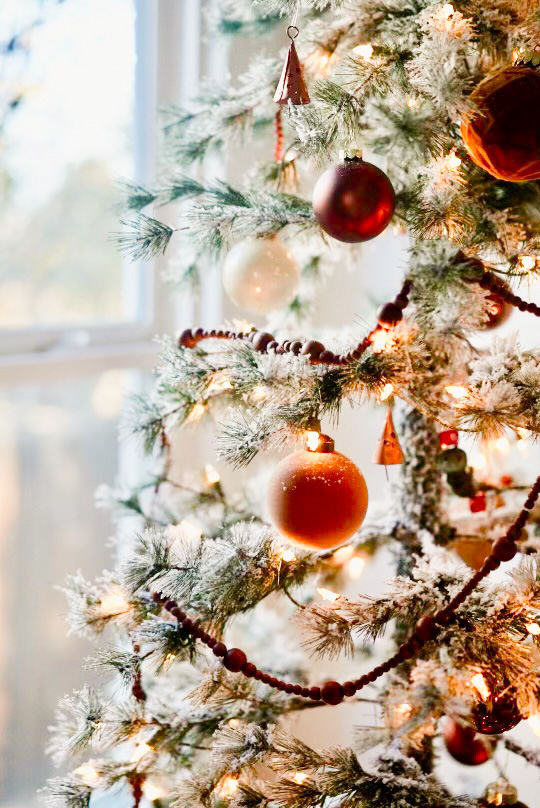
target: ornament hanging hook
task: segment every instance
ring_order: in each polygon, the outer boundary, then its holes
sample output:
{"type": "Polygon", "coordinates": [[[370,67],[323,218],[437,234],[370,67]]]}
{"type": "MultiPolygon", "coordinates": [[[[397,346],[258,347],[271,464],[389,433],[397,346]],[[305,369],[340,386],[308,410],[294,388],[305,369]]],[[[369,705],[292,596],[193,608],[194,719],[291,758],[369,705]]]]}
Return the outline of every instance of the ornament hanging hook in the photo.
{"type": "Polygon", "coordinates": [[[291,41],[295,40],[299,34],[299,29],[296,25],[292,24],[288,26],[287,30],[287,34],[291,41]],[[291,33],[292,30],[295,33],[291,33]]]}

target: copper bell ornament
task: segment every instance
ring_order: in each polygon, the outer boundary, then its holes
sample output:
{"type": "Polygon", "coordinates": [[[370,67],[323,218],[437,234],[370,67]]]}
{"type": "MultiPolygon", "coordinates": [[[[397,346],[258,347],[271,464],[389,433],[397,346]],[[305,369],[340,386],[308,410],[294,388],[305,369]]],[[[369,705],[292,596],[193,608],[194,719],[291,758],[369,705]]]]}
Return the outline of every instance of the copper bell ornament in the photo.
{"type": "Polygon", "coordinates": [[[384,465],[393,465],[402,464],[406,461],[399,442],[393,421],[391,409],[389,408],[387,413],[387,417],[384,430],[373,458],[373,463],[384,465]]]}
{"type": "Polygon", "coordinates": [[[310,103],[310,98],[304,78],[302,67],[295,47],[294,40],[300,31],[294,24],[287,28],[287,33],[291,41],[280,79],[274,97],[274,102],[278,104],[285,104],[302,105],[310,103]]]}

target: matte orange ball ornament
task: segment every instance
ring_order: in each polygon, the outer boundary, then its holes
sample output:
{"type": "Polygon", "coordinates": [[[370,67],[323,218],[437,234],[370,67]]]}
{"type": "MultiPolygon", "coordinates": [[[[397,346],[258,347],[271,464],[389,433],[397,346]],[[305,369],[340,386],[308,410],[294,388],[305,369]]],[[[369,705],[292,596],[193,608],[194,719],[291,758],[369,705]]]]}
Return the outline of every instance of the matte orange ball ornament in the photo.
{"type": "Polygon", "coordinates": [[[300,450],[290,455],[280,462],[274,471],[269,484],[267,496],[267,506],[271,521],[278,531],[286,538],[314,549],[324,549],[336,547],[351,537],[364,521],[368,503],[368,490],[363,476],[353,461],[333,450],[333,441],[325,435],[319,435],[317,450],[300,450]]]}
{"type": "Polygon", "coordinates": [[[470,95],[476,109],[464,118],[461,128],[464,143],[471,158],[476,164],[498,179],[510,182],[526,182],[540,179],[540,72],[530,67],[518,66],[506,68],[483,80],[470,95]]]}

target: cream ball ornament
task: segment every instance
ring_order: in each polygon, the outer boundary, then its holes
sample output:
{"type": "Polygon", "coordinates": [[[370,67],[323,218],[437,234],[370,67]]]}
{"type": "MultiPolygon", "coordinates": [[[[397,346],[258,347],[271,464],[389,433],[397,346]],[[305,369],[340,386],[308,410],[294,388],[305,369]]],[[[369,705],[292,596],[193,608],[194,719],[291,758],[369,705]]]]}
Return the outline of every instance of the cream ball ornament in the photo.
{"type": "Polygon", "coordinates": [[[287,305],[293,300],[297,290],[300,273],[299,267],[291,253],[277,236],[268,238],[250,239],[240,242],[231,249],[227,255],[223,267],[223,284],[226,292],[231,301],[239,306],[258,313],[267,313],[287,305]]]}

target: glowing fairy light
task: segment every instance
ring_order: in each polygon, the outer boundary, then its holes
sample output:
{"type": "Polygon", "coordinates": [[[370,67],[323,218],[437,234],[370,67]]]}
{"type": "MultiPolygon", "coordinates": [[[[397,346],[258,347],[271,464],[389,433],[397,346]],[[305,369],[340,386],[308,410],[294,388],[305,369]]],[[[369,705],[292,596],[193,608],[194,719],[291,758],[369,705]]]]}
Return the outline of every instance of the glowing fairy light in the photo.
{"type": "Polygon", "coordinates": [[[456,400],[462,400],[468,397],[469,393],[469,389],[461,385],[447,385],[445,388],[446,392],[450,395],[456,400]]]}
{"type": "Polygon", "coordinates": [[[130,607],[129,603],[120,591],[112,591],[102,596],[98,609],[100,616],[113,616],[123,614],[129,611],[130,607]]]}
{"type": "Polygon", "coordinates": [[[219,484],[220,480],[220,476],[217,470],[210,464],[206,464],[204,468],[203,476],[205,484],[209,487],[219,484]]]}
{"type": "Polygon", "coordinates": [[[484,677],[481,673],[477,673],[471,677],[471,684],[477,691],[483,700],[485,701],[489,699],[491,695],[491,692],[484,677]]]}
{"type": "Polygon", "coordinates": [[[238,777],[233,775],[225,775],[216,788],[215,792],[222,800],[228,800],[233,798],[238,788],[238,777]]]}
{"type": "Polygon", "coordinates": [[[165,671],[169,670],[175,659],[175,654],[171,653],[170,653],[168,654],[167,654],[163,662],[163,668],[165,671]]]}
{"type": "Polygon", "coordinates": [[[214,374],[208,386],[208,394],[216,394],[233,390],[233,385],[228,371],[224,370],[225,371],[219,371],[214,374]]]}
{"type": "Polygon", "coordinates": [[[316,451],[319,446],[320,437],[320,433],[316,431],[308,431],[306,434],[306,446],[309,451],[316,451]]]}
{"type": "Polygon", "coordinates": [[[487,464],[487,460],[486,456],[482,453],[477,453],[471,457],[470,464],[474,471],[481,471],[486,468],[487,464]]]}
{"type": "Polygon", "coordinates": [[[534,622],[530,623],[525,626],[528,633],[534,636],[540,636],[540,626],[537,622],[534,622]]]}
{"type": "Polygon", "coordinates": [[[347,562],[346,569],[348,577],[352,580],[358,580],[361,576],[365,567],[365,559],[359,556],[355,556],[347,562]]]}
{"type": "Polygon", "coordinates": [[[415,97],[410,96],[407,100],[407,106],[412,109],[416,107],[418,104],[418,99],[415,97]]]}
{"type": "Polygon", "coordinates": [[[338,600],[340,596],[337,594],[325,588],[320,588],[316,589],[321,598],[324,600],[332,603],[338,600]]]}
{"type": "Polygon", "coordinates": [[[289,548],[282,548],[280,552],[280,557],[284,562],[289,563],[297,559],[293,551],[289,548]]]}
{"type": "Polygon", "coordinates": [[[381,401],[385,401],[394,393],[395,389],[393,384],[387,382],[384,386],[380,394],[379,399],[381,401]]]}
{"type": "Polygon", "coordinates": [[[318,47],[309,54],[304,63],[308,70],[312,73],[319,76],[326,77],[329,73],[333,65],[338,60],[338,55],[323,48],[318,47]]]}
{"type": "Polygon", "coordinates": [[[198,402],[192,408],[186,420],[189,423],[195,423],[201,420],[205,414],[207,409],[206,405],[198,402]]]}
{"type": "Polygon", "coordinates": [[[390,330],[378,328],[370,335],[370,340],[372,347],[374,353],[381,353],[390,348],[391,348],[394,343],[394,337],[390,330]]]}
{"type": "Polygon", "coordinates": [[[448,167],[453,171],[457,170],[461,166],[462,160],[454,153],[456,152],[452,152],[447,156],[446,160],[448,167]]]}
{"type": "Polygon", "coordinates": [[[202,536],[202,532],[201,528],[189,520],[187,519],[182,519],[179,524],[178,527],[181,533],[181,537],[189,541],[195,541],[199,540],[202,536]]]}
{"type": "Polygon", "coordinates": [[[373,55],[373,46],[370,44],[361,44],[353,48],[352,51],[354,54],[367,61],[370,61],[373,55]]]}
{"type": "Polygon", "coordinates": [[[498,438],[493,441],[493,447],[500,453],[505,455],[509,453],[511,448],[510,442],[505,436],[498,438]]]}
{"type": "Polygon", "coordinates": [[[449,19],[455,12],[455,10],[452,4],[448,3],[447,3],[443,5],[442,10],[442,15],[447,19],[449,19]]]}
{"type": "Polygon", "coordinates": [[[536,265],[536,258],[532,256],[526,255],[522,255],[518,257],[520,267],[524,270],[529,271],[534,269],[536,265]]]}
{"type": "Polygon", "coordinates": [[[98,785],[100,777],[98,772],[94,765],[87,763],[81,765],[73,771],[73,775],[90,788],[94,788],[98,785]]]}
{"type": "Polygon", "coordinates": [[[148,801],[152,802],[162,798],[166,797],[166,793],[164,789],[153,781],[151,780],[145,780],[142,789],[143,794],[148,801]]]}
{"type": "Polygon", "coordinates": [[[296,771],[292,774],[291,779],[298,784],[301,784],[306,781],[308,777],[308,773],[306,772],[305,772],[296,771]]]}
{"type": "Polygon", "coordinates": [[[348,545],[343,547],[338,548],[333,554],[333,560],[339,565],[344,563],[351,558],[354,553],[354,549],[352,545],[348,545]]]}

